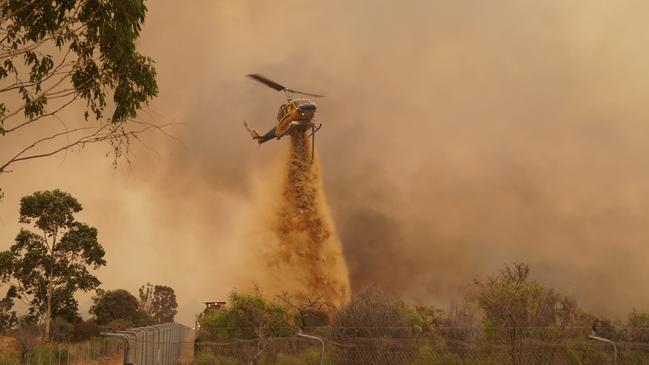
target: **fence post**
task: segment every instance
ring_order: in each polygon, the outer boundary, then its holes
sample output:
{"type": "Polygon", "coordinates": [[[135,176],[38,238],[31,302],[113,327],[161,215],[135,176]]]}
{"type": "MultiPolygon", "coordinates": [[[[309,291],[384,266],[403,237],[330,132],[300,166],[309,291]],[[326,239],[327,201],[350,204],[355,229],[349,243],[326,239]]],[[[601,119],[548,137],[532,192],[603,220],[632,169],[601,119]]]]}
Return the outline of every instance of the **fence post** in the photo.
{"type": "Polygon", "coordinates": [[[323,365],[324,360],[325,346],[323,339],[319,337],[315,336],[308,335],[301,332],[301,329],[297,334],[298,337],[301,337],[313,340],[319,341],[321,344],[321,348],[320,365],[323,365]]]}
{"type": "Polygon", "coordinates": [[[614,352],[613,361],[613,365],[616,365],[617,363],[617,348],[615,343],[611,340],[594,335],[590,335],[589,338],[593,340],[594,340],[611,344],[613,347],[614,352]]]}
{"type": "Polygon", "coordinates": [[[106,337],[116,337],[121,338],[124,342],[125,346],[124,351],[124,362],[123,360],[124,365],[135,365],[133,357],[132,348],[135,346],[131,346],[130,341],[130,336],[135,336],[130,333],[121,333],[117,332],[115,333],[102,333],[99,335],[106,337]]]}
{"type": "Polygon", "coordinates": [[[180,356],[182,346],[183,334],[186,327],[176,323],[168,323],[144,327],[127,329],[122,331],[103,333],[100,335],[108,337],[110,336],[122,338],[126,346],[124,358],[124,364],[131,365],[173,365],[180,356]]]}

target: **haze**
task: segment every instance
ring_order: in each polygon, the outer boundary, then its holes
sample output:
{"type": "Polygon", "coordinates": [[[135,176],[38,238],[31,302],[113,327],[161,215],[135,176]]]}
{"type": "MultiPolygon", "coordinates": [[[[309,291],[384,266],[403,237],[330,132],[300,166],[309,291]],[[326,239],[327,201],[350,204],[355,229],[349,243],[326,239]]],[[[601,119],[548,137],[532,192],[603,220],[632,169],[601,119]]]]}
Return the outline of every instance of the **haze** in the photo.
{"type": "MultiPolygon", "coordinates": [[[[240,233],[258,208],[255,192],[273,172],[273,163],[286,147],[286,140],[257,148],[241,125],[243,119],[259,129],[271,128],[283,95],[243,77],[255,71],[296,88],[328,95],[318,101],[318,118],[324,123],[317,140],[327,197],[346,258],[353,290],[375,282],[412,301],[444,306],[460,297],[465,286],[515,260],[530,263],[534,278],[576,297],[582,306],[597,314],[621,317],[633,308],[649,309],[649,295],[644,286],[648,277],[649,157],[649,43],[648,2],[627,0],[533,1],[414,1],[398,4],[392,1],[151,1],[141,41],[142,52],[156,60],[161,94],[141,117],[149,121],[182,123],[171,130],[182,142],[154,133],[143,139],[154,152],[135,142],[128,158],[113,171],[108,146],[88,146],[83,151],[16,165],[12,173],[0,176],[0,185],[7,194],[0,204],[0,249],[7,249],[18,231],[18,199],[37,190],[60,188],[76,196],[85,206],[81,220],[98,227],[109,265],[98,272],[105,289],[124,288],[133,291],[146,282],[171,285],[178,294],[180,322],[190,324],[205,300],[225,299],[229,291],[255,277],[243,257],[240,233]]],[[[5,156],[44,131],[32,128],[12,142],[0,139],[0,156],[5,156]]],[[[63,114],[66,124],[77,124],[78,112],[63,114]]],[[[90,299],[83,297],[81,310],[85,316],[90,299]]]]}

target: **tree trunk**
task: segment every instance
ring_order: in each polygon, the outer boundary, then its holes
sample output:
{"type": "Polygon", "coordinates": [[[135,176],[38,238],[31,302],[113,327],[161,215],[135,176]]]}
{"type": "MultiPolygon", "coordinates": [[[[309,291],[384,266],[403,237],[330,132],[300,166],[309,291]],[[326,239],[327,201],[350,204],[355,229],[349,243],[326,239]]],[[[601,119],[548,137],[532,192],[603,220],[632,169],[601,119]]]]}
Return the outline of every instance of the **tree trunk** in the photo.
{"type": "Polygon", "coordinates": [[[46,292],[47,297],[46,308],[45,329],[45,341],[48,342],[50,341],[50,325],[51,321],[52,301],[52,293],[51,284],[48,283],[47,294],[46,292]]]}
{"type": "Polygon", "coordinates": [[[52,282],[54,275],[54,258],[55,246],[57,242],[57,237],[58,229],[55,229],[52,238],[52,243],[50,251],[50,255],[52,260],[52,266],[50,267],[48,281],[46,296],[47,296],[46,305],[45,331],[45,341],[50,343],[50,334],[51,318],[52,308],[53,286],[52,282]]]}

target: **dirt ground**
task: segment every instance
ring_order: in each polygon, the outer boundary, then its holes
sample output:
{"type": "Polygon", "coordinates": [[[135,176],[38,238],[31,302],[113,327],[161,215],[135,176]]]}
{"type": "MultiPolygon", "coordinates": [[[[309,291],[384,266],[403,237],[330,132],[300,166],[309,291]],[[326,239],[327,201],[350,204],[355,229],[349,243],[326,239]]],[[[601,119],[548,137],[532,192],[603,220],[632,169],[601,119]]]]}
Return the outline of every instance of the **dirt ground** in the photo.
{"type": "Polygon", "coordinates": [[[177,362],[177,365],[189,365],[193,364],[194,356],[194,345],[195,335],[194,331],[190,331],[187,335],[183,341],[183,343],[180,356],[177,362]]]}

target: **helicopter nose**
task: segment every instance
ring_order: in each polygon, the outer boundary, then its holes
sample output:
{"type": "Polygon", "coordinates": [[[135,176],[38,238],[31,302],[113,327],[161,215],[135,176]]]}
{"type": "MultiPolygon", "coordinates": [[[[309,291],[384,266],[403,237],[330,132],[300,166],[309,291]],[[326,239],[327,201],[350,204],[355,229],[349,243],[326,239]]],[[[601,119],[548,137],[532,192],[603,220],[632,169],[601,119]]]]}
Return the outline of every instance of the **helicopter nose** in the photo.
{"type": "Polygon", "coordinates": [[[314,103],[307,103],[303,104],[300,104],[298,108],[304,111],[315,111],[317,107],[316,106],[314,103]]]}

